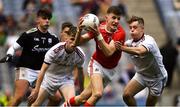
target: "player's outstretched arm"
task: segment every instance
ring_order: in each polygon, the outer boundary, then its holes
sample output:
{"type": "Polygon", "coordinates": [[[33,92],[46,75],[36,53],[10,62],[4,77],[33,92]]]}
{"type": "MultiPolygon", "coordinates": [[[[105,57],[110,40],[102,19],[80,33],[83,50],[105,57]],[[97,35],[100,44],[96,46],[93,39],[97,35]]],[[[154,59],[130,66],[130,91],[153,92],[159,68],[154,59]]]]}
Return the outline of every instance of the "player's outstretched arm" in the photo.
{"type": "Polygon", "coordinates": [[[121,50],[127,53],[137,55],[142,55],[148,52],[147,48],[145,46],[141,45],[137,47],[129,47],[125,45],[124,45],[120,42],[116,41],[115,44],[116,49],[121,50]]]}
{"type": "Polygon", "coordinates": [[[33,103],[36,99],[38,96],[39,91],[41,83],[42,83],[45,73],[49,66],[48,64],[44,63],[43,64],[39,73],[38,76],[36,83],[36,85],[35,89],[33,89],[29,97],[28,96],[28,101],[29,103],[33,103]]]}
{"type": "Polygon", "coordinates": [[[14,52],[22,47],[17,43],[15,43],[8,49],[7,54],[7,55],[1,59],[0,58],[0,63],[11,62],[12,60],[12,56],[16,53],[14,52]]]}
{"type": "Polygon", "coordinates": [[[11,62],[12,60],[12,55],[9,54],[7,55],[1,59],[0,58],[0,63],[11,62]]]}

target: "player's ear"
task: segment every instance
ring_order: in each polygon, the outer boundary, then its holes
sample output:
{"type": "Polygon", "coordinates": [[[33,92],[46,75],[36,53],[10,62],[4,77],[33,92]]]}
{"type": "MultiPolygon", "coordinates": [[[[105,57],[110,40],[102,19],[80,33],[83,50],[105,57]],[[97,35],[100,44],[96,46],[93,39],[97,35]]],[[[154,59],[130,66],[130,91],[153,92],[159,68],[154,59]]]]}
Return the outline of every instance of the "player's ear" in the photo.
{"type": "Polygon", "coordinates": [[[141,28],[144,29],[144,27],[145,26],[141,25],[141,28]]]}

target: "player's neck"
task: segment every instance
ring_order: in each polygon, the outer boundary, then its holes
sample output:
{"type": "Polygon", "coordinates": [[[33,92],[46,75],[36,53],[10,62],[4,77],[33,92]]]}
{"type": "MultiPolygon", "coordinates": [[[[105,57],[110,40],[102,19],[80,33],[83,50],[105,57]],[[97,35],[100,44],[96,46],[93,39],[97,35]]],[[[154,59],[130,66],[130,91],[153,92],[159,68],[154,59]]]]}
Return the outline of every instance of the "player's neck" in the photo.
{"type": "Polygon", "coordinates": [[[39,31],[43,33],[47,33],[47,29],[44,29],[38,26],[39,31]]]}
{"type": "Polygon", "coordinates": [[[144,38],[144,32],[141,37],[135,40],[134,38],[133,42],[137,42],[142,39],[144,38]]]}

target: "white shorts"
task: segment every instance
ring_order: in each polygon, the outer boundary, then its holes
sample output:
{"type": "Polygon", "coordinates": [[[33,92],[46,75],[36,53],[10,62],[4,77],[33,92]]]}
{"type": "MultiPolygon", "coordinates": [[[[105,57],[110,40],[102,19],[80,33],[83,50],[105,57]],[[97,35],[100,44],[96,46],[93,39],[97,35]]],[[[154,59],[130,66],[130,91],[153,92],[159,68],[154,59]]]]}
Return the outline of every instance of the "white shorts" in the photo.
{"type": "Polygon", "coordinates": [[[152,96],[160,96],[161,95],[165,85],[166,85],[167,79],[167,77],[161,78],[150,78],[138,73],[136,73],[134,77],[131,79],[134,79],[139,82],[139,83],[145,87],[148,87],[149,91],[152,96]]]}
{"type": "Polygon", "coordinates": [[[52,97],[59,88],[60,90],[64,87],[68,85],[73,85],[74,87],[74,83],[73,76],[65,76],[58,78],[54,78],[52,74],[51,76],[46,74],[45,75],[43,81],[41,85],[41,87],[47,91],[52,97]]]}
{"type": "Polygon", "coordinates": [[[103,84],[105,88],[112,80],[115,76],[120,75],[118,74],[120,69],[119,66],[114,67],[116,68],[108,69],[103,67],[102,65],[92,58],[91,59],[88,66],[88,73],[90,77],[92,74],[96,74],[97,73],[102,75],[103,79],[103,84]]]}
{"type": "Polygon", "coordinates": [[[40,71],[41,70],[35,70],[23,67],[18,67],[20,68],[16,68],[15,71],[16,75],[15,73],[15,80],[22,79],[27,80],[29,82],[30,86],[34,85],[35,80],[36,81],[38,74],[40,71]]]}

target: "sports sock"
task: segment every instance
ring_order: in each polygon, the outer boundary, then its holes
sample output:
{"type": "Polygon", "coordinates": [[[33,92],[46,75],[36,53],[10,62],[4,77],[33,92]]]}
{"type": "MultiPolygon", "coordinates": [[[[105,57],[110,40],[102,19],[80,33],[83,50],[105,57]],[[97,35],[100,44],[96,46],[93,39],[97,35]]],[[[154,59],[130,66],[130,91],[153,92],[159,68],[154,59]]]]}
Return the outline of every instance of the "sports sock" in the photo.
{"type": "Polygon", "coordinates": [[[94,105],[92,105],[87,102],[85,102],[84,107],[94,107],[94,105]]]}
{"type": "Polygon", "coordinates": [[[71,97],[67,103],[70,103],[66,105],[75,106],[81,106],[77,104],[76,105],[75,98],[76,97],[72,97],[72,99],[71,97]]]}

